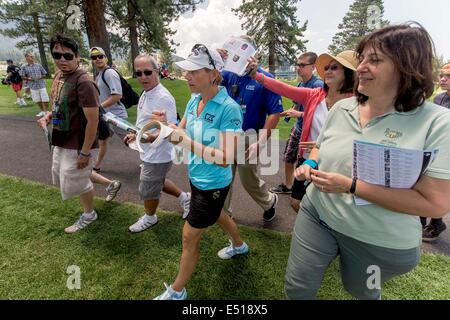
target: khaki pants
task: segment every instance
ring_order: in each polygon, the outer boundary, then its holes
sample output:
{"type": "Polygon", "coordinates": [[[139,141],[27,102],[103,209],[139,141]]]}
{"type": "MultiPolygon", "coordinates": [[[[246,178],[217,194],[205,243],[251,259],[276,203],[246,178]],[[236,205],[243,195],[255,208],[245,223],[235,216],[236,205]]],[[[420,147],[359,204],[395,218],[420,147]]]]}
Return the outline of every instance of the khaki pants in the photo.
{"type": "MultiPolygon", "coordinates": [[[[271,208],[275,200],[275,195],[269,191],[267,186],[265,182],[259,176],[259,164],[239,164],[232,166],[233,176],[233,182],[237,169],[242,184],[244,188],[247,192],[258,205],[265,211],[271,208]]],[[[233,187],[231,187],[227,197],[223,208],[225,212],[231,215],[232,213],[231,203],[233,190],[233,187]]]]}

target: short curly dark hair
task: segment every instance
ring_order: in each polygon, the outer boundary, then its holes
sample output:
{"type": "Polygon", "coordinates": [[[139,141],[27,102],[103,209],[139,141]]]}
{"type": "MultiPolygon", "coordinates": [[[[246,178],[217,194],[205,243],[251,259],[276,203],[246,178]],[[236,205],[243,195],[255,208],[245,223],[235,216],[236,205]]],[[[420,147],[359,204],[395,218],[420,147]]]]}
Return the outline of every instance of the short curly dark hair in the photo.
{"type": "MultiPolygon", "coordinates": [[[[400,79],[399,87],[395,103],[395,107],[398,112],[407,112],[415,109],[423,104],[427,98],[431,97],[434,91],[433,70],[433,58],[435,54],[435,47],[430,35],[418,22],[408,22],[404,24],[389,26],[378,30],[366,36],[359,44],[356,51],[359,57],[367,47],[371,47],[379,50],[393,61],[396,71],[399,73],[400,79]]],[[[360,104],[364,104],[369,98],[357,91],[360,80],[356,79],[355,87],[357,99],[360,104]]]]}
{"type": "Polygon", "coordinates": [[[58,44],[70,49],[74,52],[75,55],[78,55],[79,47],[76,41],[72,38],[66,36],[64,35],[58,34],[54,36],[53,36],[50,41],[50,51],[53,52],[53,48],[58,44]]]}

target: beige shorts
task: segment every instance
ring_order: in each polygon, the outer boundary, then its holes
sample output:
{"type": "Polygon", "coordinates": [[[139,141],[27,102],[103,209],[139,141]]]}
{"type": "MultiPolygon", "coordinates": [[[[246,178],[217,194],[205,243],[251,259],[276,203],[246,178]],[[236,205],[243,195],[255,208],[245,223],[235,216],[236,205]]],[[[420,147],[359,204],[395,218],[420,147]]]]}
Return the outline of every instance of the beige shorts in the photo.
{"type": "Polygon", "coordinates": [[[31,93],[32,101],[36,103],[41,102],[49,102],[49,97],[46,88],[41,88],[43,89],[33,90],[32,88],[31,93]]]}
{"type": "Polygon", "coordinates": [[[61,195],[63,200],[69,199],[75,196],[83,194],[92,190],[94,185],[91,181],[90,176],[97,156],[98,150],[91,150],[91,154],[92,156],[87,167],[83,169],[78,169],[76,161],[78,157],[78,150],[66,149],[55,146],[53,150],[52,176],[53,180],[53,184],[60,186],[61,195]]]}

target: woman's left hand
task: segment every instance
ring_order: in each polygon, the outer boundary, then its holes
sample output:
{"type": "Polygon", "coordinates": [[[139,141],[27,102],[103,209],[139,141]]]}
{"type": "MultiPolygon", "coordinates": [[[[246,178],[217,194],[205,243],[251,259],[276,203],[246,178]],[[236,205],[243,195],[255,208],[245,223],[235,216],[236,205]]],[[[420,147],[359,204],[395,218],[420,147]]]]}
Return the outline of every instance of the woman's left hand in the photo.
{"type": "Polygon", "coordinates": [[[321,192],[330,193],[348,193],[351,187],[352,183],[352,179],[341,174],[335,173],[330,173],[316,170],[312,169],[311,172],[311,177],[312,181],[316,188],[318,188],[321,192]]]}

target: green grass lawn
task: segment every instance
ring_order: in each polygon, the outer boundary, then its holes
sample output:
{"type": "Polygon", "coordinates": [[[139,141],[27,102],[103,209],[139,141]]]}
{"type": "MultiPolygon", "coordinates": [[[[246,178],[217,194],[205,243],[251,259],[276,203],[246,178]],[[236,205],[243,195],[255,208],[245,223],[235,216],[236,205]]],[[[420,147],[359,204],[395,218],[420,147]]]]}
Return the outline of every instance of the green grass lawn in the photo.
{"type": "MultiPolygon", "coordinates": [[[[127,229],[143,212],[143,207],[132,204],[106,203],[100,199],[95,199],[95,207],[99,214],[99,220],[78,234],[65,235],[63,229],[74,221],[80,213],[77,198],[63,203],[57,189],[21,179],[0,175],[0,299],[150,299],[163,292],[163,282],[172,282],[177,273],[181,249],[181,232],[183,222],[179,215],[158,211],[159,224],[142,234],[130,234],[127,229]],[[81,290],[69,290],[66,286],[69,275],[65,272],[70,265],[79,265],[81,273],[81,290]]],[[[250,255],[224,262],[215,255],[227,242],[227,238],[218,227],[214,226],[205,235],[201,244],[201,255],[198,267],[187,288],[190,299],[284,299],[283,284],[290,243],[290,234],[240,227],[244,239],[250,246],[250,255]]],[[[440,255],[424,254],[420,265],[412,272],[385,284],[382,299],[450,299],[450,258],[440,255]]],[[[339,265],[335,262],[327,272],[318,299],[351,299],[344,291],[339,276],[339,265]]]]}

